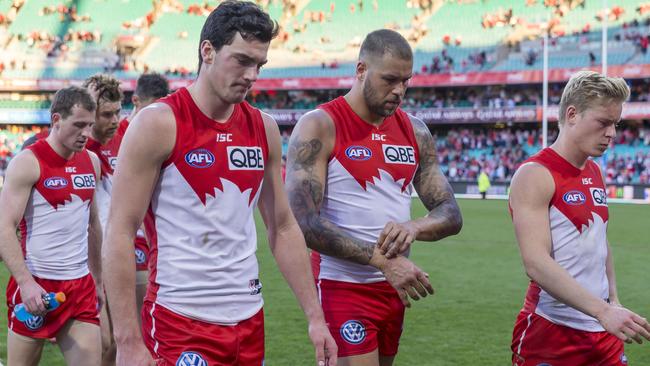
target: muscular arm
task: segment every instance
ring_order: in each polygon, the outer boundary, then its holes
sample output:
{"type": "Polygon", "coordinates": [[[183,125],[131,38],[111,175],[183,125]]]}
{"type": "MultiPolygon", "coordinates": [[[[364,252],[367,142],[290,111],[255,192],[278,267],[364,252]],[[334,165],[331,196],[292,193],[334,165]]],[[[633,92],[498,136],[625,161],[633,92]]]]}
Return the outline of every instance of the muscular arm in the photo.
{"type": "Polygon", "coordinates": [[[291,207],[304,234],[307,245],[322,254],[347,260],[362,264],[369,264],[375,248],[374,243],[365,243],[354,239],[346,235],[337,227],[329,221],[320,217],[319,212],[323,197],[328,159],[333,147],[335,133],[333,123],[323,111],[317,110],[304,115],[294,129],[289,144],[286,174],[286,187],[291,207]]]}
{"type": "MultiPolygon", "coordinates": [[[[89,269],[96,283],[97,287],[101,289],[103,281],[102,276],[101,258],[102,236],[102,229],[98,215],[98,211],[95,196],[90,205],[90,212],[88,232],[88,261],[89,269]]],[[[96,186],[98,186],[101,175],[100,161],[95,154],[89,151],[97,179],[96,186]]]]}
{"type": "Polygon", "coordinates": [[[113,179],[112,198],[106,232],[106,239],[102,254],[105,273],[105,284],[113,322],[115,339],[118,346],[118,364],[121,357],[126,357],[124,350],[130,351],[132,346],[143,350],[141,333],[138,326],[135,296],[135,262],[133,246],[134,237],[145,215],[153,190],[158,178],[161,165],[171,152],[175,141],[175,124],[171,110],[166,105],[156,104],[139,112],[127,131],[118,154],[119,159],[113,179]]]}
{"type": "Polygon", "coordinates": [[[4,186],[0,194],[0,244],[0,253],[5,263],[21,290],[21,298],[31,313],[40,314],[46,310],[39,296],[45,292],[36,283],[32,275],[26,266],[22,250],[16,234],[16,229],[23,216],[33,186],[38,180],[40,173],[39,164],[32,152],[28,150],[20,153],[9,164],[6,173],[4,186]]]}
{"type": "Polygon", "coordinates": [[[556,299],[580,311],[597,319],[607,331],[624,340],[630,337],[640,340],[639,335],[648,338],[650,327],[644,319],[626,309],[610,305],[602,299],[597,298],[584,288],[563,268],[551,257],[551,240],[550,223],[548,211],[549,203],[554,193],[554,182],[549,172],[543,167],[532,162],[521,167],[513,177],[510,196],[510,205],[512,209],[516,236],[526,272],[530,278],[556,299]]]}
{"type": "Polygon", "coordinates": [[[309,322],[310,328],[310,335],[318,351],[321,350],[322,356],[317,360],[325,362],[325,351],[335,358],[336,352],[336,346],[325,324],[324,316],[319,303],[314,283],[304,238],[289,206],[286,194],[283,189],[280,171],[281,151],[280,136],[277,124],[269,115],[263,115],[266,129],[269,151],[268,159],[265,165],[264,184],[260,194],[259,209],[268,231],[269,244],[278,266],[297,298],[309,322]],[[317,333],[321,343],[317,344],[313,333],[317,333]],[[327,334],[328,340],[322,339],[327,334]]]}
{"type": "Polygon", "coordinates": [[[462,217],[452,189],[439,167],[435,142],[426,125],[420,120],[411,117],[412,123],[419,148],[419,166],[413,180],[413,184],[422,202],[429,212],[426,216],[412,220],[418,233],[415,239],[425,241],[436,241],[448,236],[458,234],[462,226],[462,217]]]}

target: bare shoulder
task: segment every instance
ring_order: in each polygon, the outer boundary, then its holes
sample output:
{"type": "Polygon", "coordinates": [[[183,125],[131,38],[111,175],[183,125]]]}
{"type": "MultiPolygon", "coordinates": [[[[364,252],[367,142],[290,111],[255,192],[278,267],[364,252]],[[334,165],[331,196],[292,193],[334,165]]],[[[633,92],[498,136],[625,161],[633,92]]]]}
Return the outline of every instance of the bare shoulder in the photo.
{"type": "Polygon", "coordinates": [[[269,114],[260,110],[260,111],[264,125],[267,136],[267,137],[271,136],[268,134],[274,134],[272,135],[278,134],[279,136],[279,128],[277,123],[273,117],[269,114]]]}
{"type": "Polygon", "coordinates": [[[176,142],[176,123],[175,116],[171,108],[166,103],[153,103],[137,113],[126,132],[120,151],[124,150],[125,154],[131,154],[135,152],[139,155],[148,156],[156,162],[161,162],[169,156],[173,149],[176,142]]]}
{"type": "Polygon", "coordinates": [[[304,114],[297,123],[294,129],[294,133],[298,133],[302,135],[316,137],[323,139],[335,136],[335,128],[334,123],[330,115],[322,109],[316,109],[304,114]]]}
{"type": "Polygon", "coordinates": [[[555,191],[555,186],[553,178],[548,169],[542,165],[534,162],[528,162],[519,167],[512,178],[510,195],[511,201],[515,203],[519,201],[549,203],[555,191]]]}
{"type": "Polygon", "coordinates": [[[34,183],[38,180],[40,173],[40,167],[37,158],[31,150],[25,149],[16,155],[10,162],[6,171],[6,180],[12,179],[18,183],[23,183],[25,184],[34,183]]]}
{"type": "Polygon", "coordinates": [[[408,116],[415,133],[416,137],[423,134],[426,135],[430,135],[430,131],[425,122],[418,118],[410,114],[406,114],[408,116]]]}
{"type": "Polygon", "coordinates": [[[99,158],[93,151],[87,150],[86,150],[88,153],[91,161],[93,165],[94,170],[98,177],[99,178],[101,174],[100,175],[101,169],[101,163],[99,158]]]}

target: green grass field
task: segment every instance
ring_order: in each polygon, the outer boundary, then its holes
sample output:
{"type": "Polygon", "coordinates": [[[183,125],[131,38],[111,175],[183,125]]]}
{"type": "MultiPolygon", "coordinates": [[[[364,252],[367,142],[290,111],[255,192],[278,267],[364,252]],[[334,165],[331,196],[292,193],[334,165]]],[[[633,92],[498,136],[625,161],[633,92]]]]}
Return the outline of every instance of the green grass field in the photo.
{"type": "MultiPolygon", "coordinates": [[[[429,273],[436,292],[434,296],[415,302],[407,312],[404,332],[395,365],[440,366],[510,365],[509,347],[514,320],[522,304],[527,282],[520,260],[505,201],[459,200],[465,221],[461,234],[436,244],[415,243],[412,257],[419,266],[429,273]]],[[[266,305],[266,365],[275,366],[314,365],[313,350],[308,340],[304,318],[295,300],[272,260],[262,225],[259,225],[259,254],[266,305]]],[[[609,238],[614,253],[619,293],[624,305],[646,317],[650,316],[650,276],[646,270],[650,260],[649,233],[650,206],[610,204],[609,238]]],[[[626,351],[630,365],[641,366],[650,365],[650,344],[628,345],[626,351]]],[[[55,366],[64,364],[56,346],[47,345],[41,365],[55,366]]],[[[6,331],[0,337],[0,357],[6,361],[6,331]]],[[[418,202],[414,207],[414,216],[424,215],[424,208],[418,202]]],[[[3,266],[1,273],[2,282],[6,284],[7,273],[3,266]]],[[[6,330],[6,318],[1,316],[2,327],[6,330]]],[[[2,301],[3,314],[6,314],[6,302],[2,301]]]]}

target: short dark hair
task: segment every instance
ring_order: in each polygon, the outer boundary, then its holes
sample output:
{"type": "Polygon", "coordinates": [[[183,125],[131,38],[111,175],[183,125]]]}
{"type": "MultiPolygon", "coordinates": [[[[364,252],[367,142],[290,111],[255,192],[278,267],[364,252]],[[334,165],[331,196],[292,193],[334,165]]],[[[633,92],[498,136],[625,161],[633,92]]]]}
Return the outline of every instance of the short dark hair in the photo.
{"type": "Polygon", "coordinates": [[[366,56],[377,56],[381,57],[387,53],[404,60],[413,60],[413,52],[407,40],[397,32],[387,29],[381,29],[372,32],[367,35],[361,46],[359,57],[362,58],[366,56]]]}
{"type": "Polygon", "coordinates": [[[96,110],[97,106],[93,98],[87,90],[87,89],[75,86],[71,86],[58,90],[54,95],[50,109],[50,114],[52,115],[56,113],[60,114],[63,119],[69,117],[72,113],[73,107],[77,105],[88,111],[93,112],[96,110]]]}
{"type": "Polygon", "coordinates": [[[169,94],[169,84],[167,79],[159,73],[150,73],[148,74],[143,74],[138,78],[134,95],[136,95],[142,99],[148,100],[152,99],[156,100],[166,96],[169,94]]]}
{"type": "Polygon", "coordinates": [[[232,44],[234,38],[237,32],[242,38],[248,41],[254,39],[264,43],[267,43],[277,36],[279,29],[278,23],[270,18],[270,16],[254,3],[246,1],[240,1],[228,0],[223,2],[215,9],[211,12],[203,26],[201,32],[199,46],[199,61],[197,73],[200,69],[203,61],[200,46],[204,40],[209,40],[217,53],[223,46],[232,44]]]}
{"type": "Polygon", "coordinates": [[[102,99],[109,102],[121,102],[123,98],[123,94],[120,88],[120,81],[111,75],[101,74],[96,74],[89,77],[83,82],[83,87],[87,88],[91,88],[97,91],[97,98],[96,102],[99,103],[102,99]]]}

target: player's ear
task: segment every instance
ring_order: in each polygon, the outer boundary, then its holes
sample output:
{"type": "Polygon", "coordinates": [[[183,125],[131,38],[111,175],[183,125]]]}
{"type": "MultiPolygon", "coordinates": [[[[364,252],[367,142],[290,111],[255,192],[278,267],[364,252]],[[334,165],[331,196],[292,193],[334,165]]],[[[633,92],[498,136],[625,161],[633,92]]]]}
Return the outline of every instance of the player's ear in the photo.
{"type": "Polygon", "coordinates": [[[356,76],[359,81],[363,81],[365,77],[365,75],[367,71],[367,65],[365,61],[359,60],[356,66],[356,76]]]}
{"type": "Polygon", "coordinates": [[[203,40],[200,45],[200,49],[202,58],[204,63],[211,64],[213,60],[213,52],[214,48],[209,40],[203,40]]]}
{"type": "Polygon", "coordinates": [[[571,124],[571,125],[575,124],[578,113],[576,107],[573,105],[569,105],[566,110],[565,115],[565,122],[571,124]]]}
{"type": "Polygon", "coordinates": [[[60,113],[53,113],[51,116],[51,127],[56,128],[58,128],[59,124],[59,123],[62,119],[62,117],[60,113]]]}

